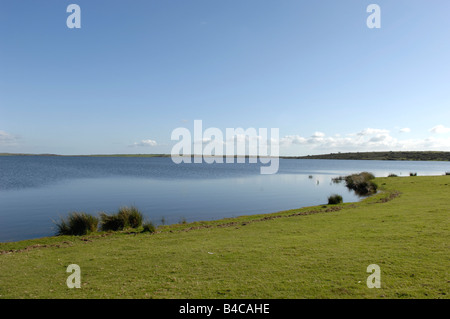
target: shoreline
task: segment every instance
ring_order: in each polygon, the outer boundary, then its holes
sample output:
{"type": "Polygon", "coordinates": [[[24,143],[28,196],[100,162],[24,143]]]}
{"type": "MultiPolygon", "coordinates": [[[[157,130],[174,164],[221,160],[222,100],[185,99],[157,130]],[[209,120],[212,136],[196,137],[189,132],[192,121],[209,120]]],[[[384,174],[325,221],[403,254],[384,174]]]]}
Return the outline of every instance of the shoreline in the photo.
{"type": "MultiPolygon", "coordinates": [[[[339,205],[350,205],[364,202],[368,199],[384,193],[384,190],[378,190],[376,193],[367,195],[359,195],[361,198],[357,201],[341,203],[341,204],[332,205],[324,203],[311,206],[305,206],[278,211],[257,214],[243,215],[232,217],[227,217],[210,220],[201,220],[184,223],[178,222],[180,223],[166,224],[160,225],[154,224],[157,230],[156,233],[160,233],[159,229],[178,228],[178,226],[195,225],[194,228],[198,225],[218,224],[219,223],[226,224],[235,220],[243,219],[242,218],[251,220],[281,214],[298,210],[315,209],[320,209],[327,208],[339,205]]],[[[18,243],[28,241],[34,241],[55,238],[68,237],[66,236],[49,235],[40,237],[25,239],[8,241],[4,242],[0,241],[0,245],[7,244],[18,243]]],[[[111,234],[110,232],[98,231],[88,235],[76,236],[68,236],[71,237],[98,236],[106,233],[111,234]]],[[[407,178],[412,176],[404,175],[399,175],[395,177],[375,177],[375,181],[385,178],[407,178]]],[[[130,230],[117,231],[111,233],[128,233],[128,232],[135,233],[135,229],[128,229],[130,230]]],[[[446,174],[439,175],[421,175],[421,177],[433,177],[446,176],[446,174]]],[[[2,253],[0,248],[0,254],[2,253]]]]}
{"type": "Polygon", "coordinates": [[[48,237],[39,239],[0,244],[0,271],[3,275],[2,298],[102,298],[164,299],[171,298],[201,299],[206,298],[246,299],[373,298],[402,298],[448,298],[448,284],[445,277],[448,269],[448,208],[450,176],[382,177],[376,179],[382,192],[359,201],[335,205],[319,205],[268,214],[250,215],[205,222],[197,222],[160,227],[155,234],[127,231],[77,236],[48,237]],[[72,264],[80,265],[82,273],[82,289],[72,290],[65,285],[68,275],[65,268],[72,264]],[[365,285],[367,276],[366,267],[372,264],[380,265],[382,290],[370,289],[365,285]]]}
{"type": "MultiPolygon", "coordinates": [[[[211,220],[202,220],[184,223],[177,223],[165,225],[155,225],[156,229],[155,235],[157,234],[180,229],[187,229],[191,230],[196,229],[214,227],[224,227],[227,225],[233,226],[237,223],[243,222],[250,223],[268,220],[275,218],[286,217],[293,217],[303,215],[309,215],[319,213],[339,211],[345,207],[361,203],[371,198],[385,194],[385,191],[381,190],[376,193],[364,196],[358,201],[335,204],[334,205],[325,203],[311,206],[305,206],[291,209],[259,214],[244,215],[233,217],[228,217],[211,220]],[[295,212],[301,211],[301,213],[292,213],[295,212]]],[[[0,254],[6,253],[1,248],[2,245],[27,242],[33,242],[41,240],[51,240],[60,239],[64,237],[78,238],[89,237],[100,237],[118,234],[133,234],[140,233],[135,229],[131,229],[117,231],[99,231],[89,234],[77,236],[76,235],[68,236],[59,236],[55,235],[7,242],[0,242],[0,254]]],[[[399,178],[403,178],[408,176],[399,176],[399,178]]],[[[390,193],[386,196],[389,197],[390,193]]]]}
{"type": "MultiPolygon", "coordinates": [[[[212,223],[216,223],[222,221],[243,217],[267,215],[276,214],[287,211],[282,209],[281,211],[277,211],[267,212],[260,214],[244,215],[233,217],[226,217],[217,219],[205,220],[198,220],[187,223],[189,224],[194,224],[201,223],[199,224],[212,223]]],[[[57,237],[59,236],[49,234],[39,237],[28,238],[16,240],[6,241],[0,241],[0,244],[15,243],[25,241],[30,241],[48,238],[57,237]]],[[[308,208],[316,208],[323,207],[328,204],[318,204],[311,206],[305,206],[294,208],[289,209],[288,211],[308,208]]],[[[347,202],[343,204],[354,203],[358,203],[365,200],[368,197],[376,196],[378,193],[367,196],[361,195],[360,196],[359,200],[352,202],[347,202]]],[[[161,225],[155,224],[155,227],[160,228],[174,225],[178,225],[180,223],[174,223],[166,225],[165,224],[161,225]]],[[[424,177],[429,177],[444,176],[449,174],[445,174],[427,175],[420,175],[424,177]]],[[[407,175],[399,175],[395,177],[401,178],[408,177],[407,175]]],[[[376,179],[385,178],[383,177],[377,177],[376,179]]],[[[99,234],[99,231],[95,232],[99,234]]]]}

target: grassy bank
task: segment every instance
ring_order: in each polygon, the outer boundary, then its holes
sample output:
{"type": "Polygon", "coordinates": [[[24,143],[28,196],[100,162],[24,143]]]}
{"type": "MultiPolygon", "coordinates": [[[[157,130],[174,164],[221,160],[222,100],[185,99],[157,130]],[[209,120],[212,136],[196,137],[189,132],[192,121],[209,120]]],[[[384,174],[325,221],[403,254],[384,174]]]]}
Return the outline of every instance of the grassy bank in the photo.
{"type": "Polygon", "coordinates": [[[361,202],[311,207],[267,215],[247,216],[219,221],[160,227],[157,233],[101,233],[91,236],[61,236],[21,242],[0,244],[0,298],[410,298],[449,298],[449,277],[450,261],[448,257],[450,241],[449,221],[450,203],[450,176],[375,178],[382,192],[361,202]],[[68,264],[78,264],[81,268],[82,289],[69,289],[66,285],[68,264]],[[381,289],[369,289],[366,285],[367,276],[366,269],[372,263],[381,267],[381,289]]]}

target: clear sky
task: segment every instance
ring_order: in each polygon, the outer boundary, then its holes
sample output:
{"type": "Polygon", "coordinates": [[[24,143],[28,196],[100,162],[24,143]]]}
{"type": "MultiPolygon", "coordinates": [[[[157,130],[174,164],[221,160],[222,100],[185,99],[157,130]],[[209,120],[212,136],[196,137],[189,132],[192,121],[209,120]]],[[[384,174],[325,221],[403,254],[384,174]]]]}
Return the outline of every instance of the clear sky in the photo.
{"type": "Polygon", "coordinates": [[[169,153],[172,147],[171,132],[178,127],[192,128],[194,120],[203,120],[203,127],[232,128],[280,128],[281,155],[302,155],[346,151],[405,150],[450,150],[450,0],[400,0],[315,0],[107,0],[0,0],[0,152],[76,154],[169,153]],[[81,7],[81,29],[68,29],[66,7],[73,2],[81,7]],[[368,29],[366,8],[373,2],[381,7],[381,29],[368,29]]]}

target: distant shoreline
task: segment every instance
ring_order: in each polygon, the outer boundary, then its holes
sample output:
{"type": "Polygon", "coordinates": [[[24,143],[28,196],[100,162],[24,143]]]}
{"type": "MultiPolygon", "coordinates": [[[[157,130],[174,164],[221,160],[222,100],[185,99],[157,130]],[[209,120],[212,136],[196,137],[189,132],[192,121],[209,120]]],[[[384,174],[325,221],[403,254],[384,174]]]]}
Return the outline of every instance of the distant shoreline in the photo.
{"type": "Polygon", "coordinates": [[[436,151],[400,151],[394,152],[386,151],[384,152],[366,152],[344,153],[335,153],[320,155],[312,155],[297,157],[290,157],[288,158],[303,159],[323,159],[346,160],[375,160],[398,161],[450,161],[450,152],[436,151]]]}
{"type": "MultiPolygon", "coordinates": [[[[297,156],[279,156],[279,158],[286,159],[321,159],[344,160],[375,160],[398,161],[450,161],[450,152],[438,151],[416,151],[394,152],[387,152],[365,152],[343,153],[334,153],[317,155],[297,156]]],[[[102,154],[80,155],[75,155],[43,154],[11,153],[0,153],[0,156],[44,156],[67,157],[171,157],[171,154],[102,154]]],[[[234,158],[241,157],[249,158],[251,156],[239,156],[235,155],[234,158]]],[[[201,156],[199,155],[189,155],[192,157],[201,156]]]]}

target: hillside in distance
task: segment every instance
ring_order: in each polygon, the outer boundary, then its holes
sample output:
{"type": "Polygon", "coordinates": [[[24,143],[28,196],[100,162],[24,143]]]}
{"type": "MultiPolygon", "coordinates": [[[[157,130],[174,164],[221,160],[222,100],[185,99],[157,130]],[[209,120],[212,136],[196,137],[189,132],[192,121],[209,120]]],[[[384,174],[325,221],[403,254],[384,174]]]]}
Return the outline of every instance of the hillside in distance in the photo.
{"type": "Polygon", "coordinates": [[[329,159],[352,160],[394,160],[401,161],[399,160],[408,161],[450,161],[450,152],[432,151],[387,151],[385,152],[365,152],[343,153],[333,153],[321,155],[311,155],[299,157],[288,157],[286,158],[309,159],[329,159]]]}

